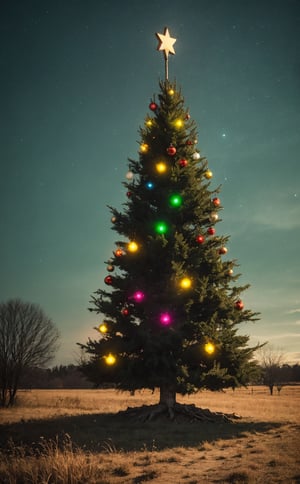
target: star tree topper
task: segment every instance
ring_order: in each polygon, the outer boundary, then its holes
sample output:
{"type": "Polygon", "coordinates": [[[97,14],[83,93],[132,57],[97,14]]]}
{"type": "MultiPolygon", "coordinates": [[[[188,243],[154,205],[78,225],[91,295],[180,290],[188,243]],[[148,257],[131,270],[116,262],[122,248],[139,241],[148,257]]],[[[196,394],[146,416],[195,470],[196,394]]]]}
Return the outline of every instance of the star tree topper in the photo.
{"type": "Polygon", "coordinates": [[[167,27],[165,27],[164,34],[155,33],[159,41],[159,46],[158,44],[157,50],[164,51],[165,63],[165,69],[166,79],[168,79],[168,59],[169,53],[171,54],[175,54],[175,51],[173,46],[177,39],[170,37],[169,31],[167,27]]]}

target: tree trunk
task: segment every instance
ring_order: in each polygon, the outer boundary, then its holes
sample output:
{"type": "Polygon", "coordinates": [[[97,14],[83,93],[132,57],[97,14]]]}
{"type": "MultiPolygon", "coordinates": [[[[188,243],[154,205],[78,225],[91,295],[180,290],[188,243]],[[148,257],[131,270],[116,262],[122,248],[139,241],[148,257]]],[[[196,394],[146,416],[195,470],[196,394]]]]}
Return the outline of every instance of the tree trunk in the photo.
{"type": "Polygon", "coordinates": [[[7,388],[3,386],[1,389],[1,393],[0,404],[1,407],[5,407],[7,404],[8,389],[7,388]]]}
{"type": "Polygon", "coordinates": [[[176,401],[176,392],[175,387],[171,384],[165,383],[167,384],[162,384],[160,387],[160,397],[159,404],[165,406],[169,409],[173,409],[175,407],[176,401]]]}
{"type": "Polygon", "coordinates": [[[176,386],[171,383],[165,383],[160,385],[160,397],[159,404],[149,405],[150,406],[144,405],[141,407],[136,407],[128,408],[124,411],[120,411],[119,414],[135,418],[138,421],[150,421],[158,417],[167,416],[173,421],[178,416],[190,422],[196,421],[196,420],[208,422],[232,422],[232,419],[238,419],[242,417],[234,413],[230,414],[226,414],[219,412],[212,412],[208,409],[197,408],[194,404],[181,404],[176,402],[176,386]]]}
{"type": "Polygon", "coordinates": [[[13,406],[15,402],[16,392],[17,394],[17,388],[15,387],[9,389],[9,400],[7,406],[13,406]]]}

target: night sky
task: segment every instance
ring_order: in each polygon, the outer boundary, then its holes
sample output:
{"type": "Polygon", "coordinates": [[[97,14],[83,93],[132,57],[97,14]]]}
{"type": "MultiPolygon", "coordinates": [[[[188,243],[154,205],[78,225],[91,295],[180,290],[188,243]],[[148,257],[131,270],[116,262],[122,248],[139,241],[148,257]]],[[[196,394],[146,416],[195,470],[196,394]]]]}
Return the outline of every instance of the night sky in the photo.
{"type": "Polygon", "coordinates": [[[138,159],[139,126],[143,124],[152,95],[158,91],[158,80],[164,77],[163,54],[156,50],[158,43],[154,32],[163,33],[165,25],[177,40],[174,46],[177,55],[170,57],[169,78],[181,86],[185,101],[198,127],[198,147],[207,158],[213,174],[212,189],[222,183],[220,196],[224,209],[217,233],[230,236],[228,258],[238,260],[242,275],[237,284],[251,283],[251,288],[242,294],[245,307],[261,313],[261,321],[243,325],[240,331],[251,336],[251,343],[267,341],[285,354],[287,362],[300,362],[300,159],[300,112],[299,108],[300,90],[300,0],[187,0],[183,1],[141,0],[11,0],[2,3],[0,17],[0,166],[0,301],[15,297],[39,304],[61,331],[61,347],[53,364],[74,363],[78,354],[77,342],[86,342],[89,336],[98,338],[93,327],[101,320],[87,310],[91,294],[104,284],[103,279],[107,274],[105,262],[110,257],[118,236],[111,228],[109,204],[119,209],[126,200],[126,190],[122,184],[128,171],[127,157],[138,159]]]}

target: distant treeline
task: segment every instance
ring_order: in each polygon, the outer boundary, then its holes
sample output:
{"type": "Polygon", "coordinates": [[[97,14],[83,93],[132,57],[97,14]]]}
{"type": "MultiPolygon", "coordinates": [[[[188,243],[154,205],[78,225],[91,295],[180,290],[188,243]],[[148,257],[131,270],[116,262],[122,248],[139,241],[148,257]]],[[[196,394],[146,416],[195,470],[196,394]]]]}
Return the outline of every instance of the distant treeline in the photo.
{"type": "MultiPolygon", "coordinates": [[[[300,381],[300,364],[291,365],[285,364],[283,365],[275,368],[275,377],[276,383],[280,383],[284,384],[289,383],[299,383],[300,381]]],[[[262,370],[264,375],[264,370],[262,370]]]]}
{"type": "MultiPolygon", "coordinates": [[[[38,368],[28,368],[23,377],[21,383],[20,388],[27,389],[33,388],[40,389],[84,389],[93,388],[93,384],[86,379],[80,371],[79,366],[78,366],[72,364],[67,366],[61,365],[46,369],[38,368]]],[[[291,365],[285,364],[281,366],[272,368],[273,383],[282,385],[290,383],[300,383],[300,364],[291,365]]],[[[262,367],[261,374],[257,376],[257,381],[252,381],[251,384],[268,384],[268,378],[264,378],[265,374],[265,371],[262,367]]],[[[110,385],[103,385],[103,388],[108,386],[110,385]]]]}
{"type": "Polygon", "coordinates": [[[20,384],[20,388],[27,389],[35,388],[36,389],[79,389],[92,388],[93,385],[84,377],[80,371],[78,366],[71,364],[66,366],[61,365],[46,369],[38,368],[28,368],[26,369],[20,384]]]}

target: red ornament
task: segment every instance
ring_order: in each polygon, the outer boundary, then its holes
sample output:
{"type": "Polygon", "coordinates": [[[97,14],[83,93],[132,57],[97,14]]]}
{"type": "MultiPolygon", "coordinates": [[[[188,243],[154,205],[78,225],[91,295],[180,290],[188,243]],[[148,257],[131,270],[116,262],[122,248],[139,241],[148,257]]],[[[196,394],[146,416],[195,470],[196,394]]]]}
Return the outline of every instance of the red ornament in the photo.
{"type": "Polygon", "coordinates": [[[205,239],[204,236],[200,235],[199,234],[196,238],[196,241],[200,244],[204,243],[205,239]]]}
{"type": "Polygon", "coordinates": [[[188,112],[185,117],[185,119],[189,120],[190,119],[190,115],[188,112]]]}
{"type": "Polygon", "coordinates": [[[241,300],[237,300],[235,304],[235,308],[239,310],[242,310],[244,307],[244,305],[242,301],[241,300]]]}
{"type": "Polygon", "coordinates": [[[120,257],[124,255],[124,253],[122,249],[121,248],[117,248],[119,249],[116,249],[114,253],[116,257],[120,257]]]}
{"type": "Polygon", "coordinates": [[[209,227],[207,230],[208,235],[214,235],[215,233],[215,229],[213,227],[209,227]]]}
{"type": "Polygon", "coordinates": [[[151,102],[149,105],[150,110],[155,111],[158,107],[158,106],[155,102],[151,102]]]}
{"type": "Polygon", "coordinates": [[[170,145],[167,149],[167,151],[168,155],[173,156],[175,155],[177,150],[176,149],[173,145],[170,145]]]}
{"type": "Polygon", "coordinates": [[[179,166],[182,168],[186,167],[188,165],[188,161],[185,159],[180,159],[178,162],[179,166]]]}
{"type": "Polygon", "coordinates": [[[189,140],[187,140],[186,145],[192,145],[195,143],[193,141],[189,140]]]}
{"type": "Polygon", "coordinates": [[[110,285],[112,284],[113,280],[112,276],[106,276],[104,280],[105,284],[110,285]]]}
{"type": "Polygon", "coordinates": [[[125,308],[122,308],[121,313],[123,316],[128,316],[129,314],[129,309],[127,307],[123,307],[125,308]]]}
{"type": "Polygon", "coordinates": [[[221,203],[219,198],[217,197],[216,197],[212,199],[212,202],[215,207],[216,207],[220,206],[220,202],[221,203]]]}
{"type": "Polygon", "coordinates": [[[219,250],[219,254],[222,255],[226,254],[227,252],[227,248],[225,247],[221,247],[219,250]]]}
{"type": "Polygon", "coordinates": [[[128,191],[126,194],[129,199],[132,195],[132,192],[128,191]]]}

